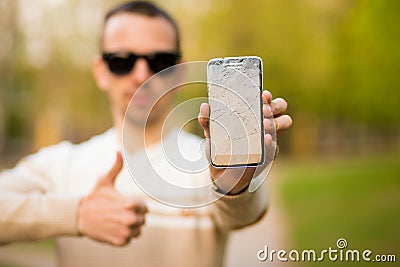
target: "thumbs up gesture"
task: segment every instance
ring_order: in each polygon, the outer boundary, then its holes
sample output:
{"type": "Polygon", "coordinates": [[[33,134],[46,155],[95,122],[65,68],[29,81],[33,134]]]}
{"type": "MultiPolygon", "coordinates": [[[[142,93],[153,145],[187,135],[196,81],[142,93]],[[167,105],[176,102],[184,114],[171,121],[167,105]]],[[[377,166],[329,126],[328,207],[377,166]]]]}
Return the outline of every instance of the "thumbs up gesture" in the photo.
{"type": "Polygon", "coordinates": [[[113,166],[108,173],[101,177],[92,192],[81,200],[78,209],[78,229],[79,233],[98,241],[109,243],[116,246],[122,246],[127,244],[132,237],[138,237],[145,222],[145,215],[147,211],[147,207],[142,203],[122,195],[115,190],[114,185],[115,181],[123,166],[123,161],[121,153],[119,151],[116,156],[116,160],[113,166]]]}

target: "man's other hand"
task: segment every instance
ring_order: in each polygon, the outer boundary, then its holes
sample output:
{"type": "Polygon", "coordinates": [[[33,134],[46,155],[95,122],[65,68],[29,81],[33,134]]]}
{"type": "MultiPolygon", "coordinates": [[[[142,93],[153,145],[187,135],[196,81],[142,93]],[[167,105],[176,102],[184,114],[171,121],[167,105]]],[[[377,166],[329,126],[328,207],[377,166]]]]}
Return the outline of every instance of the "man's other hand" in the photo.
{"type": "Polygon", "coordinates": [[[147,211],[147,207],[142,203],[122,195],[115,190],[114,185],[115,181],[123,166],[122,154],[118,151],[115,163],[109,172],[100,178],[92,192],[81,200],[78,209],[78,230],[80,234],[87,236],[95,240],[109,243],[116,246],[122,246],[127,244],[132,237],[138,237],[145,222],[145,215],[147,211]]]}

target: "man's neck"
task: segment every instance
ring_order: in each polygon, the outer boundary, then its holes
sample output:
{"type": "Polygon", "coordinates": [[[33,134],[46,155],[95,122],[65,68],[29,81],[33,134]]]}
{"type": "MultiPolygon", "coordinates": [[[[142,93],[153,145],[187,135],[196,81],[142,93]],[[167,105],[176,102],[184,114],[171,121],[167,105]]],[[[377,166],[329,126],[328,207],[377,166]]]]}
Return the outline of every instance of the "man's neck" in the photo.
{"type": "Polygon", "coordinates": [[[160,142],[161,138],[162,130],[168,130],[163,128],[163,120],[158,120],[151,123],[147,123],[145,127],[143,125],[139,125],[125,121],[124,125],[123,120],[119,115],[117,118],[114,118],[114,124],[117,130],[120,142],[124,144],[124,148],[128,150],[130,153],[134,153],[144,149],[144,148],[160,142]],[[121,140],[122,136],[124,136],[124,140],[121,140]]]}

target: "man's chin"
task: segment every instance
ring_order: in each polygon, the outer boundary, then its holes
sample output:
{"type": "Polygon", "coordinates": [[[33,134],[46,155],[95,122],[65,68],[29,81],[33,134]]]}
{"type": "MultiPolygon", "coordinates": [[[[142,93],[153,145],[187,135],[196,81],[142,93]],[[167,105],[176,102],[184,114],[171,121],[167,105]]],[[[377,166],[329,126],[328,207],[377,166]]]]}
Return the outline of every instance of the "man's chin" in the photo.
{"type": "Polygon", "coordinates": [[[147,120],[147,116],[138,116],[137,114],[133,115],[131,114],[130,116],[127,112],[125,119],[125,124],[128,123],[132,126],[137,127],[142,127],[144,129],[145,125],[146,127],[147,120]]]}

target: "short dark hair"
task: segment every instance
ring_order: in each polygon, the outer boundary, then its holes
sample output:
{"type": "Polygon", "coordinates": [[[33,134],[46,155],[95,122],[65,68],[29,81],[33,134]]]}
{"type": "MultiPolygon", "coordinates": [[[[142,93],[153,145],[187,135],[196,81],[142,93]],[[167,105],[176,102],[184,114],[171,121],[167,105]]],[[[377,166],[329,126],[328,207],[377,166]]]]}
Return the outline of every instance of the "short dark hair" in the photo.
{"type": "Polygon", "coordinates": [[[143,15],[149,17],[160,17],[166,19],[173,27],[175,31],[176,35],[176,42],[177,52],[180,52],[180,36],[178,27],[174,19],[165,11],[159,7],[155,4],[149,1],[129,1],[121,4],[113,8],[106,13],[104,21],[104,25],[106,25],[107,21],[112,17],[118,14],[125,13],[138,14],[143,15]]]}

